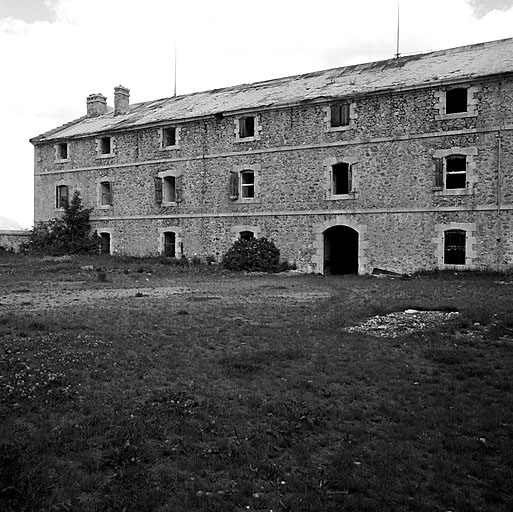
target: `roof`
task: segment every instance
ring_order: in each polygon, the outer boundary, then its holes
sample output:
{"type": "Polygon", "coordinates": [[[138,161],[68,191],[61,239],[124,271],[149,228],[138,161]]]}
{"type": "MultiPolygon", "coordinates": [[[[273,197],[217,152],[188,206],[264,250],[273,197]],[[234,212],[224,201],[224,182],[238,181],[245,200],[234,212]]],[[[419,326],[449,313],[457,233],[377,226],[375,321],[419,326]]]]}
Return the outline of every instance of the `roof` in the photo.
{"type": "Polygon", "coordinates": [[[291,105],[301,102],[328,100],[335,98],[357,96],[383,91],[404,90],[472,79],[493,75],[513,72],[513,38],[476,44],[444,50],[343,67],[283,78],[172,97],[130,105],[130,113],[114,115],[112,108],[104,115],[90,118],[82,117],[30,140],[33,144],[59,139],[88,136],[98,133],[116,131],[168,122],[181,121],[224,113],[230,113],[291,105]]]}

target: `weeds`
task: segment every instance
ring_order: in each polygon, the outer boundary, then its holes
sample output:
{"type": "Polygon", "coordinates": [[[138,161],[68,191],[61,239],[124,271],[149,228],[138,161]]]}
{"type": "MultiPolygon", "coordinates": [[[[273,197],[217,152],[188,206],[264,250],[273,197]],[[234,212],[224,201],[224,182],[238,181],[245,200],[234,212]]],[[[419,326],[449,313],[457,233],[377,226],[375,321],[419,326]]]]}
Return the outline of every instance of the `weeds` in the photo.
{"type": "Polygon", "coordinates": [[[191,272],[154,260],[100,259],[36,262],[21,256],[4,267],[0,288],[4,296],[21,289],[18,304],[0,315],[0,509],[7,512],[180,511],[404,511],[426,512],[451,510],[508,512],[513,505],[513,414],[511,407],[513,348],[512,296],[509,289],[481,276],[421,276],[408,280],[299,276],[222,276],[200,265],[191,272]],[[450,316],[452,321],[389,336],[345,330],[376,316],[407,310],[438,311],[450,316]],[[97,280],[78,270],[87,262],[108,272],[109,282],[100,288],[131,290],[129,295],[77,304],[72,299],[77,290],[98,289],[97,280]],[[61,306],[38,310],[37,293],[42,283],[57,287],[66,299],[61,306]],[[156,298],[131,288],[141,281],[154,288],[171,286],[186,291],[156,298]]]}

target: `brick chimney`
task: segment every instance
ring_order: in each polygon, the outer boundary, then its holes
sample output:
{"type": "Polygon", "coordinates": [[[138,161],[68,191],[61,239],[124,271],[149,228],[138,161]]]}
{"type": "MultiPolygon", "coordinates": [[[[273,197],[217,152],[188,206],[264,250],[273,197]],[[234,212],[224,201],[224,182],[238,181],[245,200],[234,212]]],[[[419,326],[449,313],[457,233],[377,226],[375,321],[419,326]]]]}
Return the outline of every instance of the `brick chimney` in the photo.
{"type": "Polygon", "coordinates": [[[115,115],[121,114],[125,114],[129,112],[129,89],[128,89],[120,85],[114,88],[114,111],[115,115]]]}
{"type": "Polygon", "coordinates": [[[92,94],[87,97],[87,117],[96,117],[105,114],[107,111],[107,98],[100,93],[96,94],[92,94]]]}

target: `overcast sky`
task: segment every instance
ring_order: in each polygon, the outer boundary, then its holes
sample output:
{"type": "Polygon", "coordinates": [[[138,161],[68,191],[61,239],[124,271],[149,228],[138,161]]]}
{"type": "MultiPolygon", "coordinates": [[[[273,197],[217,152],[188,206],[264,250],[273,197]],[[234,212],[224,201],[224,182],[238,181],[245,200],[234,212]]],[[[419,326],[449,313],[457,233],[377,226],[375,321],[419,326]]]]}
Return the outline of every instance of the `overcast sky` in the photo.
{"type": "MultiPolygon", "coordinates": [[[[181,94],[394,57],[396,50],[397,0],[260,0],[253,2],[228,0],[0,0],[0,89],[2,102],[0,128],[0,215],[14,220],[26,228],[33,225],[33,148],[28,139],[85,114],[87,95],[100,91],[113,105],[113,88],[120,84],[130,89],[132,103],[172,96],[174,84],[174,46],[177,41],[177,94],[181,94]]],[[[407,54],[513,37],[513,0],[400,0],[400,53],[407,54]]]]}

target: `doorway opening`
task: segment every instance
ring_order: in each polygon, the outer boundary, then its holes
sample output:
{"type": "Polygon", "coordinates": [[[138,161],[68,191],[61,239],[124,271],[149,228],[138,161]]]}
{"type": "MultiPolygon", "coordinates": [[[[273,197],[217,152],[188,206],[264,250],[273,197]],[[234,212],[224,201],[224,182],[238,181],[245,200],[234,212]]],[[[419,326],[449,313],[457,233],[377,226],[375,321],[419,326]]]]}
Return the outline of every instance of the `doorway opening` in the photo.
{"type": "Polygon", "coordinates": [[[174,232],[165,232],[164,235],[164,255],[167,257],[176,257],[176,236],[174,232]]]}
{"type": "Polygon", "coordinates": [[[111,252],[110,246],[111,244],[111,240],[110,233],[107,233],[103,232],[105,233],[100,233],[100,253],[103,254],[110,254],[111,252]]]}
{"type": "Polygon", "coordinates": [[[346,274],[358,274],[359,237],[359,233],[354,229],[347,226],[334,226],[324,231],[324,273],[337,275],[346,274]]]}

